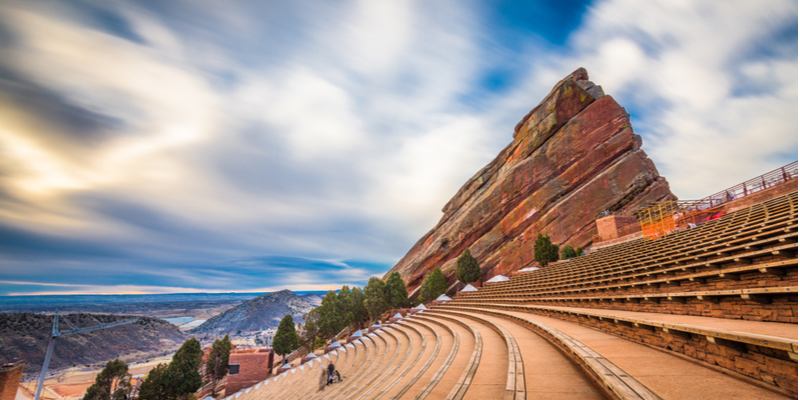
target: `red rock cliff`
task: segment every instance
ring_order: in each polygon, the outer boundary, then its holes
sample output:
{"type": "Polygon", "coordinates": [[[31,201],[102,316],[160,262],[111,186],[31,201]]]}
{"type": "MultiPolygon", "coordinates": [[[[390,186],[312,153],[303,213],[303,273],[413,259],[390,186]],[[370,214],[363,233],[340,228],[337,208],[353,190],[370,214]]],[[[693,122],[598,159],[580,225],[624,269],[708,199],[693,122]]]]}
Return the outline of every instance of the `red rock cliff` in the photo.
{"type": "Polygon", "coordinates": [[[473,176],[443,208],[444,215],[435,227],[420,239],[390,271],[399,271],[413,296],[427,272],[440,265],[449,285],[455,282],[455,259],[467,247],[479,261],[485,279],[498,274],[507,275],[534,262],[533,245],[538,232],[549,234],[553,243],[584,247],[591,244],[592,237],[596,232],[594,217],[600,210],[632,211],[646,203],[674,197],[665,179],[659,176],[654,164],[640,148],[642,139],[632,131],[628,114],[611,96],[604,95],[602,89],[589,81],[587,72],[582,67],[557,84],[546,98],[517,124],[512,141],[495,159],[473,176]]]}

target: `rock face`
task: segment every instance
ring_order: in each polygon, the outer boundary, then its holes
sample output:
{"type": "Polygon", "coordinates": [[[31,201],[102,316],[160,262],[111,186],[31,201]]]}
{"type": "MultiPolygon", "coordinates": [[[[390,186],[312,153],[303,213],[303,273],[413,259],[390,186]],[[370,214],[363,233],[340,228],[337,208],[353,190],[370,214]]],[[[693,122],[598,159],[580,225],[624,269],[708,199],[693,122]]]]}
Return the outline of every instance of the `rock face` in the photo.
{"type": "Polygon", "coordinates": [[[555,244],[585,247],[591,245],[592,236],[596,234],[595,215],[604,210],[630,212],[650,202],[674,198],[665,179],[659,175],[654,164],[640,148],[642,139],[633,132],[628,114],[617,102],[588,80],[588,73],[581,67],[557,84],[547,97],[517,124],[512,141],[495,159],[473,176],[443,208],[444,214],[438,224],[418,241],[412,248],[390,271],[399,271],[413,297],[427,272],[440,265],[449,285],[455,283],[455,260],[466,247],[478,259],[485,279],[499,274],[505,275],[534,263],[534,242],[538,233],[547,233],[555,244]]]}
{"type": "Polygon", "coordinates": [[[295,323],[302,323],[305,315],[318,304],[314,303],[315,297],[311,296],[310,300],[301,297],[289,290],[284,290],[276,292],[269,293],[245,302],[238,306],[213,317],[197,327],[189,331],[190,334],[201,334],[205,333],[216,334],[234,334],[238,332],[261,331],[277,327],[283,317],[287,314],[291,314],[295,323]]]}

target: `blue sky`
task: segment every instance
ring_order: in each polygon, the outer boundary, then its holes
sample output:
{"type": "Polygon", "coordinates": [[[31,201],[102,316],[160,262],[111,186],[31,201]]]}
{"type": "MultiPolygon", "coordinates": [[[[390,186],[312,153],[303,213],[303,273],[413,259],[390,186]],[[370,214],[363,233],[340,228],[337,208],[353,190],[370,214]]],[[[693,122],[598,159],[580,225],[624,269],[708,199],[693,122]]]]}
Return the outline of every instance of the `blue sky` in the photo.
{"type": "Polygon", "coordinates": [[[645,149],[680,199],[700,198],[797,159],[798,17],[796,1],[723,2],[610,0],[543,2],[396,1],[220,2],[3,1],[0,13],[0,295],[48,293],[156,293],[218,291],[320,290],[364,283],[371,275],[383,275],[440,217],[442,207],[460,186],[512,140],[513,126],[562,78],[580,66],[629,112],[645,149]]]}

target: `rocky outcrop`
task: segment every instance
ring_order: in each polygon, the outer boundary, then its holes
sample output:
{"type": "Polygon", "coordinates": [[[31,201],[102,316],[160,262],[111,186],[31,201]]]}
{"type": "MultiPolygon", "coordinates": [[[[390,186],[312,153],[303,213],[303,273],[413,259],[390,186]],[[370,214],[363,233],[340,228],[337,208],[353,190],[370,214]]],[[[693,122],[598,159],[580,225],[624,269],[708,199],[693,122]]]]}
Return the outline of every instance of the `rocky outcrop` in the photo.
{"type": "Polygon", "coordinates": [[[467,247],[479,261],[485,279],[500,274],[505,275],[534,263],[533,245],[538,232],[549,234],[555,244],[588,247],[596,231],[594,219],[597,213],[605,210],[630,212],[650,202],[674,198],[665,179],[659,176],[654,164],[640,148],[642,139],[633,132],[628,114],[617,102],[588,80],[588,73],[581,67],[556,85],[546,98],[518,123],[514,131],[513,140],[495,159],[473,176],[443,208],[444,215],[436,226],[419,240],[391,270],[401,274],[413,295],[427,272],[437,266],[441,267],[450,284],[454,283],[455,259],[467,247]]]}

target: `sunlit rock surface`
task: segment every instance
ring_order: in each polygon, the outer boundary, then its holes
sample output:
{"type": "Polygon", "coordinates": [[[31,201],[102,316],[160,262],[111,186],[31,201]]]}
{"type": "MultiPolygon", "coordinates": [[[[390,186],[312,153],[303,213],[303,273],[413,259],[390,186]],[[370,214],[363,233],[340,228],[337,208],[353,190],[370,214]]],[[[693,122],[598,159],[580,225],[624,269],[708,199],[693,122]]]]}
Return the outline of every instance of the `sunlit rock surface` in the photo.
{"type": "Polygon", "coordinates": [[[473,176],[443,208],[444,215],[436,226],[419,240],[390,271],[399,271],[412,293],[418,288],[427,272],[439,265],[451,285],[455,280],[455,260],[466,247],[479,260],[484,280],[496,275],[507,275],[534,262],[533,246],[538,232],[547,233],[555,244],[585,247],[591,244],[592,236],[596,234],[595,215],[602,210],[632,211],[649,202],[674,198],[665,179],[660,177],[654,164],[641,149],[641,137],[634,133],[627,113],[617,102],[588,80],[588,73],[582,67],[557,84],[545,99],[518,123],[514,131],[513,140],[495,159],[473,176]]]}

